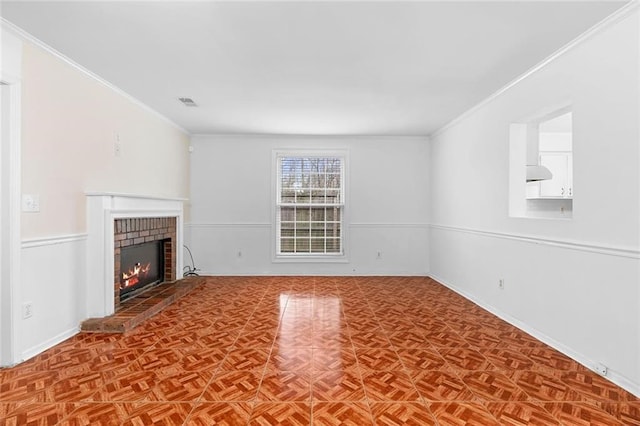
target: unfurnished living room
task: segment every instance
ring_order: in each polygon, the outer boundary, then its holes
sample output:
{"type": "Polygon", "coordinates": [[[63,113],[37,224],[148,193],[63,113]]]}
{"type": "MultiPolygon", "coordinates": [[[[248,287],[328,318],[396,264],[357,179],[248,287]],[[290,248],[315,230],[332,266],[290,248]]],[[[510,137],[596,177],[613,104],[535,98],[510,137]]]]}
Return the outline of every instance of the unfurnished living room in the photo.
{"type": "Polygon", "coordinates": [[[640,425],[640,4],[638,0],[500,1],[0,1],[0,82],[0,425],[640,425]]]}

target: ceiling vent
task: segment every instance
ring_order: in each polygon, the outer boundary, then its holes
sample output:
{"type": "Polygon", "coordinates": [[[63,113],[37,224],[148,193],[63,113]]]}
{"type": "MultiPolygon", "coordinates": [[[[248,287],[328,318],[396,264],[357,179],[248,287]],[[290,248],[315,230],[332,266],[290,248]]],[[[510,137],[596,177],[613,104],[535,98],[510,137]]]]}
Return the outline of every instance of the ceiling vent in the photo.
{"type": "Polygon", "coordinates": [[[185,106],[190,107],[195,107],[199,106],[190,98],[186,97],[182,97],[178,98],[180,102],[182,102],[185,106]]]}

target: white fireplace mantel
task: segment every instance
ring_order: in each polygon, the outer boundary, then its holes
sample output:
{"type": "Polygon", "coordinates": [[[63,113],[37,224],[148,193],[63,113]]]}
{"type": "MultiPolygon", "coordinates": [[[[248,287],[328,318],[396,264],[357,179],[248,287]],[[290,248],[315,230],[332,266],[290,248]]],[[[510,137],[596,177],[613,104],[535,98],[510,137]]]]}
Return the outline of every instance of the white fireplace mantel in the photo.
{"type": "Polygon", "coordinates": [[[100,318],[114,314],[114,219],[126,218],[176,217],[176,269],[174,275],[177,279],[182,276],[183,264],[182,248],[183,244],[183,204],[187,199],[175,198],[164,198],[126,194],[98,192],[87,192],[87,223],[88,235],[87,254],[86,301],[87,317],[100,318]]]}

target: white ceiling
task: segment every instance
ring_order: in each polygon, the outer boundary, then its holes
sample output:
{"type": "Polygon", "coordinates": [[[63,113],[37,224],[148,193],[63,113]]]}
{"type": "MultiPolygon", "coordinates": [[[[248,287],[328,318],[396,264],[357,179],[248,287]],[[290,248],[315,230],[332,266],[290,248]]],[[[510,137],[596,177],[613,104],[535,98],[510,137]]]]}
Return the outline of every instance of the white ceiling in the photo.
{"type": "Polygon", "coordinates": [[[82,1],[64,2],[2,1],[0,14],[6,19],[194,134],[425,135],[433,132],[497,90],[624,5],[625,1],[486,1],[453,1],[399,2],[316,2],[124,1],[82,1]],[[200,107],[188,109],[176,98],[191,97],[200,107]]]}

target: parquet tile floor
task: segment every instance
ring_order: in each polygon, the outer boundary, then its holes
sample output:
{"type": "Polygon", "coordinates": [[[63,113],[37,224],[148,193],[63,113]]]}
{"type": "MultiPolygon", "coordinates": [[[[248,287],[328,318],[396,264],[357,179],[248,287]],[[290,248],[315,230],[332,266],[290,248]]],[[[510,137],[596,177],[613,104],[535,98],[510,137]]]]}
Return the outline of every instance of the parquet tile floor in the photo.
{"type": "Polygon", "coordinates": [[[0,370],[0,425],[342,425],[640,425],[640,400],[577,363],[428,278],[368,277],[209,277],[205,283],[135,329],[123,334],[79,334],[18,366],[0,370]]]}

